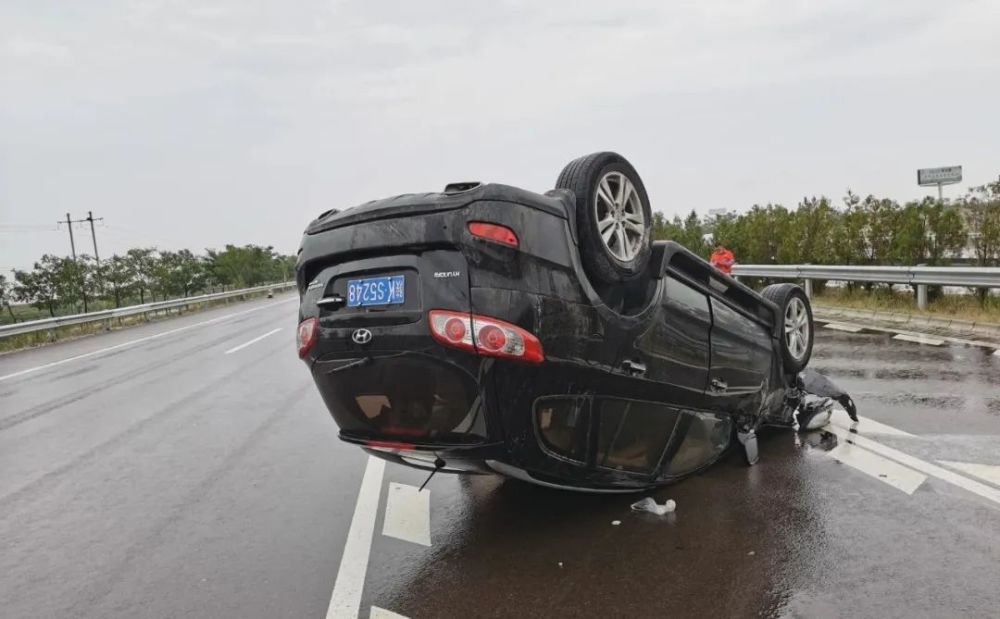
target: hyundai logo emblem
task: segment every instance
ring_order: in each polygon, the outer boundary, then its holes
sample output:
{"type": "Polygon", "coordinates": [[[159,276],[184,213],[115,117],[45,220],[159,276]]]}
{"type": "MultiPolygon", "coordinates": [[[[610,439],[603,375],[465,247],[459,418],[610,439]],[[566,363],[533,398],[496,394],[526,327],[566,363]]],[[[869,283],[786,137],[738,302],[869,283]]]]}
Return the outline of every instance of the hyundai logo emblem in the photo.
{"type": "Polygon", "coordinates": [[[354,331],[351,337],[353,342],[363,345],[369,343],[373,339],[373,335],[371,331],[365,328],[361,328],[354,331]]]}

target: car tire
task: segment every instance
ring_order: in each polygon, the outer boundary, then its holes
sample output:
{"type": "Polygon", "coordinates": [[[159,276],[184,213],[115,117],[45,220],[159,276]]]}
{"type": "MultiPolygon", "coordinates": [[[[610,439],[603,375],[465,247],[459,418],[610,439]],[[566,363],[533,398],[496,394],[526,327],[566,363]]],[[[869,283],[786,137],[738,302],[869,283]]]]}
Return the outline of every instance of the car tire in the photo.
{"type": "Polygon", "coordinates": [[[810,302],[802,288],[793,284],[784,283],[768,286],[761,292],[762,296],[776,305],[780,310],[781,356],[785,370],[790,373],[797,374],[805,368],[810,360],[814,338],[814,325],[810,302]]]}
{"type": "Polygon", "coordinates": [[[624,157],[612,152],[601,152],[580,157],[565,166],[557,179],[556,189],[569,189],[575,194],[577,231],[581,258],[588,276],[597,283],[611,285],[636,279],[647,267],[652,247],[652,213],[647,193],[638,173],[624,157]]]}

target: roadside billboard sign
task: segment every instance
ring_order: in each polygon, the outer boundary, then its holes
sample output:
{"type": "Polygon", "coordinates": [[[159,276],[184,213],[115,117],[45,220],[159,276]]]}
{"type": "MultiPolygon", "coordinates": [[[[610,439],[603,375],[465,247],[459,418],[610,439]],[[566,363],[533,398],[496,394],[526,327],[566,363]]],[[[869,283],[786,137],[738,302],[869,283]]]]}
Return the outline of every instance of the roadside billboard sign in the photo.
{"type": "Polygon", "coordinates": [[[930,186],[952,184],[961,182],[962,178],[962,166],[949,166],[945,167],[918,169],[917,173],[919,186],[930,186]]]}

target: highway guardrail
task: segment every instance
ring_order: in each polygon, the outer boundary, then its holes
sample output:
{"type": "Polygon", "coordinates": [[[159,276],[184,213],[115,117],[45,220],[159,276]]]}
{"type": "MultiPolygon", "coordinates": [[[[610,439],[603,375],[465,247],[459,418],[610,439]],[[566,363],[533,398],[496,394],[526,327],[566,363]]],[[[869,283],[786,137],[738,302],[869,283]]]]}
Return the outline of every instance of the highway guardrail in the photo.
{"type": "Polygon", "coordinates": [[[777,279],[796,279],[805,281],[807,294],[811,297],[811,279],[825,280],[916,285],[919,309],[927,309],[926,285],[933,285],[981,288],[1000,288],[1000,267],[988,267],[872,266],[816,265],[744,265],[738,264],[733,266],[733,275],[739,277],[761,277],[777,279]]]}
{"type": "Polygon", "coordinates": [[[282,291],[295,286],[295,282],[286,282],[278,284],[261,286],[217,293],[174,299],[118,308],[4,325],[0,326],[0,339],[11,336],[27,334],[44,331],[50,332],[50,336],[54,339],[55,330],[61,327],[107,321],[109,328],[111,319],[143,315],[159,311],[167,311],[197,304],[241,297],[253,294],[263,293],[269,290],[282,291]]]}

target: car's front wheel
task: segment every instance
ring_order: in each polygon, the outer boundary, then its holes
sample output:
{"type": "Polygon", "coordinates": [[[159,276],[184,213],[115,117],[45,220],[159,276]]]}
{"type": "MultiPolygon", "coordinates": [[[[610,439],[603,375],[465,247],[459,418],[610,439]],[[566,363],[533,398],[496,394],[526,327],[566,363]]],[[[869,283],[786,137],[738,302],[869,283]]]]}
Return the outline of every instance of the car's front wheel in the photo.
{"type": "Polygon", "coordinates": [[[652,245],[652,213],[646,190],[637,172],[625,158],[613,152],[601,152],[578,158],[565,166],[558,178],[555,188],[572,190],[576,197],[576,216],[581,256],[588,275],[598,283],[612,285],[634,279],[644,271],[648,263],[652,245]]]}
{"type": "Polygon", "coordinates": [[[814,337],[814,327],[810,301],[800,286],[784,283],[767,286],[760,294],[779,307],[781,319],[781,355],[785,370],[796,374],[806,367],[811,356],[814,337]]]}

